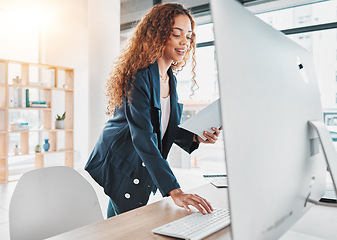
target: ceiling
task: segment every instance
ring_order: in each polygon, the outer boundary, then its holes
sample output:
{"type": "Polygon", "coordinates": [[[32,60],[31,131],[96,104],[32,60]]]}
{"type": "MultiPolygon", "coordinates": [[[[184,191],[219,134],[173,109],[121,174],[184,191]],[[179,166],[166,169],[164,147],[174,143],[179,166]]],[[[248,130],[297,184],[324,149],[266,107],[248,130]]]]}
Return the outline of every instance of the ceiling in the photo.
{"type": "MultiPolygon", "coordinates": [[[[194,16],[198,17],[197,24],[200,24],[211,21],[210,12],[210,0],[121,0],[121,29],[126,30],[130,28],[137,21],[152,7],[154,3],[177,2],[184,4],[187,8],[191,8],[194,16]]],[[[330,0],[236,0],[244,4],[247,9],[255,13],[259,13],[264,12],[295,6],[302,5],[315,2],[328,1],[330,0]]]]}

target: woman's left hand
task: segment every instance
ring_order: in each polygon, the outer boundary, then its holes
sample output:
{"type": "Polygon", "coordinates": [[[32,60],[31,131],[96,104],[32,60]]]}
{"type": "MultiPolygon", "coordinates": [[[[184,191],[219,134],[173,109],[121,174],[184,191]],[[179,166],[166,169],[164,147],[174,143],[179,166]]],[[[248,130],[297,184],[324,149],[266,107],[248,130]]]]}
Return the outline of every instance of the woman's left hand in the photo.
{"type": "Polygon", "coordinates": [[[199,141],[199,142],[209,144],[214,144],[218,139],[218,137],[220,133],[221,127],[218,129],[214,127],[212,128],[211,129],[215,132],[211,133],[206,131],[205,130],[203,134],[204,136],[205,138],[206,136],[206,140],[204,140],[199,136],[197,136],[199,141]]]}

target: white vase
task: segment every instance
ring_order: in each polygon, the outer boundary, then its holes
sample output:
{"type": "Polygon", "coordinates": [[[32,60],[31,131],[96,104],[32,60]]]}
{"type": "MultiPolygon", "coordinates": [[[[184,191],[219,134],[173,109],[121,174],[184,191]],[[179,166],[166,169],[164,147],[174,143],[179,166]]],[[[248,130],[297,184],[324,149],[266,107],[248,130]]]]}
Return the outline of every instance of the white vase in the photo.
{"type": "Polygon", "coordinates": [[[55,129],[64,129],[65,127],[65,121],[63,120],[56,120],[55,123],[55,129]]]}
{"type": "Polygon", "coordinates": [[[14,153],[14,155],[19,155],[20,152],[20,148],[18,147],[14,147],[13,151],[14,153]]]}

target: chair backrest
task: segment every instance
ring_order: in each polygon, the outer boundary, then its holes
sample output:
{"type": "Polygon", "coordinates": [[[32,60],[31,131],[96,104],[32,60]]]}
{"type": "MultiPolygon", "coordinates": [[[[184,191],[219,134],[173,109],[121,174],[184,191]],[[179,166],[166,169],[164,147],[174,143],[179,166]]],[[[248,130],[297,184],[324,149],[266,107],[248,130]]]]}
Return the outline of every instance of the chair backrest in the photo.
{"type": "Polygon", "coordinates": [[[33,170],[24,174],[18,182],[11,199],[9,210],[9,220],[10,236],[12,240],[21,239],[44,239],[95,222],[103,220],[103,217],[97,196],[93,188],[88,181],[71,167],[50,167],[33,170]]]}

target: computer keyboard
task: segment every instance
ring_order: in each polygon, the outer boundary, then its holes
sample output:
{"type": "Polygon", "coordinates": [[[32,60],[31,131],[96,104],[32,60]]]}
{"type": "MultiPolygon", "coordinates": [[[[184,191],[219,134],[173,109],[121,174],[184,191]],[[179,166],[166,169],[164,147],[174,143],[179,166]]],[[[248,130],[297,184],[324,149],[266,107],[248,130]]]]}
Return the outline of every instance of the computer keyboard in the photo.
{"type": "Polygon", "coordinates": [[[202,239],[207,236],[229,225],[231,223],[229,210],[225,209],[214,209],[213,213],[203,215],[199,212],[194,213],[177,220],[171,222],[162,226],[152,230],[153,233],[159,234],[167,236],[186,239],[193,240],[202,239]]]}

